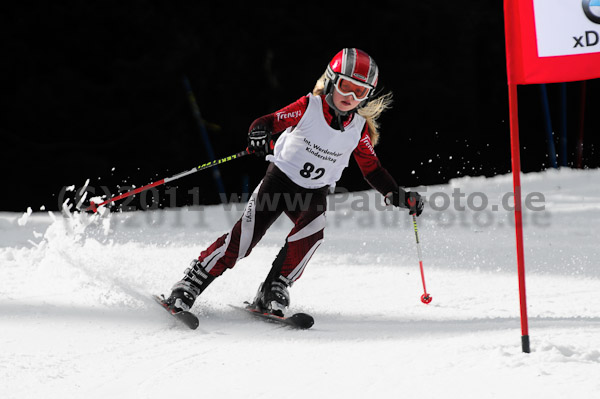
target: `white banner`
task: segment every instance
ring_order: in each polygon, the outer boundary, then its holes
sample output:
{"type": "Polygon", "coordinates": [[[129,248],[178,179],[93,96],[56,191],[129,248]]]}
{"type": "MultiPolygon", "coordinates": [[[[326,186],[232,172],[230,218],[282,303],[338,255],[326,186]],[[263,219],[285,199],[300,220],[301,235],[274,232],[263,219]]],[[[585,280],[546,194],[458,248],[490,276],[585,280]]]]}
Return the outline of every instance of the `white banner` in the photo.
{"type": "Polygon", "coordinates": [[[538,53],[539,57],[562,56],[595,53],[600,52],[600,0],[534,0],[534,8],[538,53]]]}

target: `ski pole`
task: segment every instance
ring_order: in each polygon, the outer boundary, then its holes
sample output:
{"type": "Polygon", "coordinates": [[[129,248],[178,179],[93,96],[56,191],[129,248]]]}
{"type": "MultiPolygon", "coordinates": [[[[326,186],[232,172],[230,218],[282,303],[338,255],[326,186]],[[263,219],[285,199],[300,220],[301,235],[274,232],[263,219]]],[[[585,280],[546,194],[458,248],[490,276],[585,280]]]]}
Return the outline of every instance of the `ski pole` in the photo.
{"type": "Polygon", "coordinates": [[[132,190],[115,197],[109,199],[99,204],[95,204],[92,200],[89,205],[84,211],[92,211],[96,214],[98,207],[99,207],[107,204],[136,194],[146,190],[175,180],[202,170],[207,169],[212,167],[250,154],[247,150],[244,150],[232,155],[205,163],[199,166],[184,172],[182,172],[173,176],[162,179],[139,188],[132,190]]]}
{"type": "Polygon", "coordinates": [[[417,249],[419,260],[420,269],[422,280],[423,285],[424,293],[421,297],[421,301],[425,304],[431,303],[432,297],[427,293],[424,274],[422,255],[418,233],[416,215],[412,214],[415,235],[416,239],[417,249]]]}

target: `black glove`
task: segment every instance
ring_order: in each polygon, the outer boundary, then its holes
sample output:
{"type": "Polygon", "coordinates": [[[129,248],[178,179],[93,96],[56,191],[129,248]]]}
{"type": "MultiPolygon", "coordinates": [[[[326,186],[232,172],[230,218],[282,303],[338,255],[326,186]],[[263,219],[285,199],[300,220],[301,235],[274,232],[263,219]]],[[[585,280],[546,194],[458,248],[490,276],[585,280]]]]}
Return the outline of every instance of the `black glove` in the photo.
{"type": "Polygon", "coordinates": [[[264,156],[272,153],[272,135],[270,130],[262,126],[256,126],[249,132],[248,137],[248,152],[253,153],[258,156],[264,156]]]}
{"type": "Polygon", "coordinates": [[[398,189],[389,193],[385,197],[385,201],[386,205],[393,205],[397,207],[405,208],[409,209],[409,214],[418,216],[422,213],[424,206],[424,202],[420,194],[416,192],[407,192],[399,188],[398,189]]]}

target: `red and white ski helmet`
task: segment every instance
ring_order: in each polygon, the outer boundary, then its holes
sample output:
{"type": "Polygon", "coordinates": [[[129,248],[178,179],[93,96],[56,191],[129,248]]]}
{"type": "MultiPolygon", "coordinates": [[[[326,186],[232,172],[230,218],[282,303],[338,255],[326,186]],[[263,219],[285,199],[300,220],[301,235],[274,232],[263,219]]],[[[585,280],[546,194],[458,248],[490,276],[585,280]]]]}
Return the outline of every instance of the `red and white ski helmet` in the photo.
{"type": "Polygon", "coordinates": [[[340,75],[368,85],[372,88],[369,95],[371,96],[377,84],[379,72],[376,64],[372,57],[362,50],[355,48],[345,48],[337,53],[329,63],[326,70],[325,94],[330,94],[340,75]]]}

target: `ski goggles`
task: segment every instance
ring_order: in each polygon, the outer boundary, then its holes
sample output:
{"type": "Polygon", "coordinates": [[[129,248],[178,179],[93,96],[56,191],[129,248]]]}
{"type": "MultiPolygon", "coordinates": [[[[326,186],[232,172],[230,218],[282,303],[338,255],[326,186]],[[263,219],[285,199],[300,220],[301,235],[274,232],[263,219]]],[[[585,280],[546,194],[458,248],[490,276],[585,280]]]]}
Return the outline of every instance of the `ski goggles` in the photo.
{"type": "Polygon", "coordinates": [[[352,95],[354,99],[358,101],[362,101],[366,99],[369,95],[373,87],[367,84],[342,75],[339,75],[338,79],[335,85],[335,88],[337,92],[344,96],[352,95]]]}

